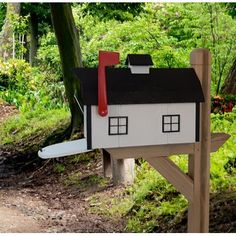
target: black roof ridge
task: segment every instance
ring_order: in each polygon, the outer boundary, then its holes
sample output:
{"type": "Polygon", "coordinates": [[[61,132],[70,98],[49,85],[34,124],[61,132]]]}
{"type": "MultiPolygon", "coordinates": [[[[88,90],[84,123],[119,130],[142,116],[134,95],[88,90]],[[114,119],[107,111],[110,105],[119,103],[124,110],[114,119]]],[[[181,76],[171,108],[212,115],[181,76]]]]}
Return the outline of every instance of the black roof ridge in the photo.
{"type": "Polygon", "coordinates": [[[150,54],[128,54],[125,62],[126,65],[131,64],[129,65],[144,66],[149,66],[153,65],[153,62],[150,54]]]}

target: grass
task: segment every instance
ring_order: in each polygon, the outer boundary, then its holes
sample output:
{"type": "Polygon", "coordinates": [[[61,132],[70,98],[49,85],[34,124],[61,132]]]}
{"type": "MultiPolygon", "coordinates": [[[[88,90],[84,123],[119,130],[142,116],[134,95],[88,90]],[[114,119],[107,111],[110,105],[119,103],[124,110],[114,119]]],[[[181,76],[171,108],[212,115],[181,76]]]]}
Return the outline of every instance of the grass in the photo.
{"type": "Polygon", "coordinates": [[[66,168],[66,166],[64,164],[60,163],[55,163],[53,167],[53,171],[56,173],[61,173],[65,172],[66,168]]]}
{"type": "Polygon", "coordinates": [[[81,190],[79,191],[84,191],[94,188],[98,189],[106,186],[108,183],[109,182],[107,178],[102,177],[96,174],[92,174],[86,175],[84,176],[81,172],[77,171],[72,174],[71,174],[63,181],[66,187],[67,186],[73,186],[79,189],[81,190]]]}
{"type": "Polygon", "coordinates": [[[19,143],[23,140],[32,137],[30,136],[40,135],[43,137],[45,137],[52,132],[52,130],[63,125],[69,124],[69,112],[63,109],[56,109],[54,110],[38,110],[30,112],[22,113],[15,115],[0,123],[0,145],[13,144],[19,143]]]}
{"type": "Polygon", "coordinates": [[[89,211],[96,214],[96,213],[104,215],[108,217],[113,217],[111,218],[118,217],[116,218],[124,217],[127,213],[132,207],[133,206],[133,202],[131,198],[126,197],[126,191],[123,189],[119,189],[119,188],[115,190],[114,190],[113,194],[109,194],[101,192],[96,193],[90,197],[89,201],[90,205],[90,207],[89,211]]]}

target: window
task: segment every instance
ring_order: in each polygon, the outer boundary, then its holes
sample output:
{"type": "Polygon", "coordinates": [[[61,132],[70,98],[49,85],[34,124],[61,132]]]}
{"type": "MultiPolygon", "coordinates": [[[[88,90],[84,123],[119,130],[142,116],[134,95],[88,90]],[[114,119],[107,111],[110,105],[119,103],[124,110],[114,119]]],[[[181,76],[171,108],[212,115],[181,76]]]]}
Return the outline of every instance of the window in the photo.
{"type": "Polygon", "coordinates": [[[121,117],[109,117],[109,135],[127,135],[128,133],[128,117],[123,116],[121,117]]]}
{"type": "Polygon", "coordinates": [[[162,118],[162,131],[163,133],[176,132],[180,132],[180,115],[163,115],[162,118]]]}

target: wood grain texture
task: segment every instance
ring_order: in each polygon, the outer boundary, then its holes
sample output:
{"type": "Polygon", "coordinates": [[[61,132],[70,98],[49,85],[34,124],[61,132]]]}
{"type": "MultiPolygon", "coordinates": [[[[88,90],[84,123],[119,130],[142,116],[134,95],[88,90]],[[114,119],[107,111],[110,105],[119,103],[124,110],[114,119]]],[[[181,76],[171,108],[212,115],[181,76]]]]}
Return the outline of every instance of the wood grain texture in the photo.
{"type": "Polygon", "coordinates": [[[215,152],[228,140],[231,136],[229,134],[225,133],[212,133],[211,136],[211,152],[215,152]]]}
{"type": "Polygon", "coordinates": [[[194,151],[194,144],[192,143],[190,144],[169,144],[161,145],[141,146],[134,147],[114,148],[109,148],[105,149],[112,155],[112,158],[117,159],[135,158],[136,159],[142,157],[150,157],[154,158],[160,156],[169,156],[173,154],[193,153],[194,151]]]}
{"type": "Polygon", "coordinates": [[[211,147],[210,120],[210,100],[211,65],[210,52],[206,49],[196,49],[191,52],[190,58],[190,64],[195,70],[198,76],[202,86],[203,92],[205,99],[205,103],[201,104],[200,113],[200,137],[199,148],[194,154],[192,158],[189,158],[189,162],[190,170],[193,170],[193,179],[194,183],[193,192],[193,204],[189,203],[188,224],[188,232],[196,232],[200,233],[209,231],[209,190],[210,186],[209,182],[210,178],[210,155],[211,147]]]}
{"type": "Polygon", "coordinates": [[[163,176],[172,184],[173,184],[178,191],[180,191],[191,203],[193,200],[193,182],[191,178],[180,170],[178,166],[173,162],[166,157],[158,157],[156,158],[145,158],[152,167],[153,167],[163,176]]]}
{"type": "Polygon", "coordinates": [[[200,197],[201,193],[200,188],[200,181],[199,181],[201,173],[200,166],[201,161],[200,156],[200,144],[196,145],[195,144],[195,149],[194,154],[190,154],[189,157],[188,164],[188,172],[189,178],[190,176],[193,181],[193,200],[188,202],[188,232],[191,233],[195,233],[199,232],[201,227],[200,220],[201,215],[200,202],[200,197]]]}
{"type": "MultiPolygon", "coordinates": [[[[121,159],[134,158],[136,159],[142,157],[152,157],[154,158],[160,156],[167,156],[181,154],[194,154],[195,146],[198,143],[192,143],[188,144],[173,144],[163,145],[141,146],[134,147],[114,148],[109,148],[105,149],[111,154],[113,159],[121,159]]],[[[211,152],[215,152],[216,151],[229,139],[230,135],[225,133],[212,133],[211,136],[211,152]]]]}

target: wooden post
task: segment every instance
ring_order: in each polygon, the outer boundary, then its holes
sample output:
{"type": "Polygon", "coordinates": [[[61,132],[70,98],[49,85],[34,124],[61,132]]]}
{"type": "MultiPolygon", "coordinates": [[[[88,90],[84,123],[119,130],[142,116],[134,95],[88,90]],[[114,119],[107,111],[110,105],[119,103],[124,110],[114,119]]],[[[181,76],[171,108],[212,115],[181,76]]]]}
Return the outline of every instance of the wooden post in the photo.
{"type": "Polygon", "coordinates": [[[130,185],[134,182],[135,172],[135,159],[113,159],[109,152],[106,151],[108,150],[103,149],[102,151],[103,169],[103,173],[105,177],[112,177],[114,185],[122,184],[126,185],[130,185]]]}
{"type": "Polygon", "coordinates": [[[117,160],[113,159],[112,162],[112,168],[113,182],[115,185],[120,184],[128,185],[133,184],[134,180],[135,172],[135,160],[133,159],[119,159],[117,160]]]}
{"type": "Polygon", "coordinates": [[[112,175],[112,161],[109,153],[104,149],[102,149],[102,157],[103,173],[104,177],[110,177],[111,179],[112,175]]]}
{"type": "Polygon", "coordinates": [[[193,201],[189,202],[188,221],[188,232],[196,232],[200,233],[209,231],[209,191],[210,187],[209,183],[210,175],[210,148],[211,143],[210,124],[210,79],[211,67],[210,52],[206,49],[196,49],[192,51],[190,57],[190,61],[191,65],[195,70],[200,80],[205,98],[205,102],[201,105],[200,116],[200,142],[195,145],[195,149],[194,154],[189,156],[189,176],[192,177],[194,185],[193,188],[193,201]]]}

